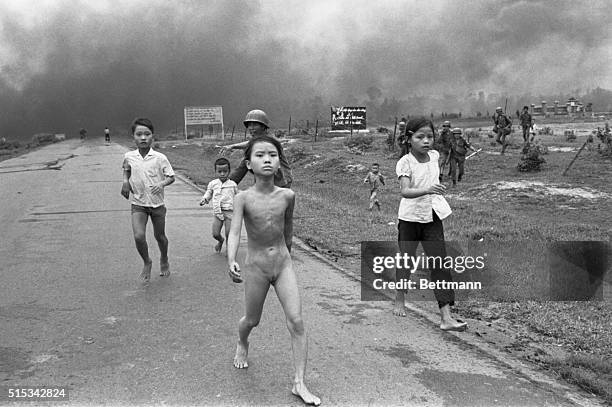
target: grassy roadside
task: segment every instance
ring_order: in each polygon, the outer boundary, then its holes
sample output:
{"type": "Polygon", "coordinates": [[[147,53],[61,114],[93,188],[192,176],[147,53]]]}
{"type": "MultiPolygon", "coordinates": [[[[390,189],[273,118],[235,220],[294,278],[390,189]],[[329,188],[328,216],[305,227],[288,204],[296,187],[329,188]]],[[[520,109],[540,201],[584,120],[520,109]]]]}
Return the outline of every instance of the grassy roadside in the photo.
{"type": "MultiPolygon", "coordinates": [[[[446,239],[459,241],[485,239],[495,241],[509,241],[611,240],[612,218],[608,215],[612,209],[609,198],[597,198],[598,194],[612,195],[612,159],[601,157],[596,151],[584,151],[565,178],[561,174],[586,136],[579,132],[577,142],[567,142],[560,136],[540,137],[542,144],[555,148],[573,148],[575,151],[552,151],[545,156],[546,163],[542,172],[520,174],[516,169],[520,150],[511,148],[506,156],[498,156],[486,135],[473,139],[473,144],[483,148],[483,153],[466,165],[466,180],[446,196],[454,212],[445,222],[446,239]],[[542,188],[548,184],[562,193],[551,194],[542,188]]],[[[296,235],[335,261],[348,272],[359,273],[359,243],[365,240],[396,240],[397,183],[394,175],[397,158],[385,147],[385,134],[374,135],[373,147],[362,154],[347,149],[342,138],[323,138],[315,143],[308,137],[297,139],[286,147],[294,170],[294,189],[297,194],[294,229],[296,235]],[[371,214],[368,210],[368,188],[361,183],[372,162],[378,162],[388,182],[381,194],[382,212],[371,214]]],[[[611,403],[612,399],[612,305],[609,291],[605,302],[547,302],[543,301],[493,302],[468,301],[459,303],[457,309],[459,314],[479,323],[476,334],[491,339],[495,330],[504,333],[492,341],[512,354],[529,360],[611,403]]],[[[159,149],[168,156],[175,169],[186,175],[197,184],[204,185],[214,177],[212,165],[218,151],[211,142],[199,146],[170,141],[160,143],[159,149]]],[[[241,152],[234,152],[228,157],[234,167],[241,160],[241,152]]],[[[521,136],[514,134],[514,142],[521,136]]],[[[241,186],[250,184],[249,178],[241,186]]]]}

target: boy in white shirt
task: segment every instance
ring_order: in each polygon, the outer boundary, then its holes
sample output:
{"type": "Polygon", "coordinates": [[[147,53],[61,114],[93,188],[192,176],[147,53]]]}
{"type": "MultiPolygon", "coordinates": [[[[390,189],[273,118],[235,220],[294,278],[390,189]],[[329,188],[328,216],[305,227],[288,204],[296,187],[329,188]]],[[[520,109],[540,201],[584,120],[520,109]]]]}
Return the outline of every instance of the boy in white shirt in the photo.
{"type": "Polygon", "coordinates": [[[212,202],[214,218],[212,226],[212,234],[214,239],[218,242],[215,246],[215,251],[219,253],[225,240],[229,235],[233,213],[233,203],[235,194],[238,192],[237,184],[228,178],[230,171],[230,162],[225,158],[218,158],[214,164],[216,174],[218,178],[210,182],[205,193],[200,202],[200,206],[212,202]],[[225,239],[221,234],[221,229],[225,224],[225,239]]]}
{"type": "Polygon", "coordinates": [[[160,276],[167,278],[170,274],[168,255],[168,241],[165,231],[166,209],[164,202],[164,188],[174,182],[174,171],[165,155],[150,148],[154,139],[154,128],[150,120],[146,118],[137,118],[132,122],[131,129],[137,149],[125,153],[123,164],[123,183],[121,191],[122,196],[131,201],[132,225],[136,248],[144,263],[140,277],[143,282],[149,282],[152,268],[152,260],[149,255],[146,237],[146,227],[148,219],[151,218],[156,239],[160,250],[160,276]]]}

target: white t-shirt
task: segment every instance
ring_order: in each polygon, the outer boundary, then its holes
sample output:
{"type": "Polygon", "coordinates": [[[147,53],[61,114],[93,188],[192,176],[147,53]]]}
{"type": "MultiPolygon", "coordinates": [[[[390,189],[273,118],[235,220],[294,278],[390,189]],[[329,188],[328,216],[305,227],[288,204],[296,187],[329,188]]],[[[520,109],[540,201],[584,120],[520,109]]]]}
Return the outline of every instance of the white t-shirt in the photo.
{"type": "Polygon", "coordinates": [[[150,148],[150,150],[144,158],[140,154],[138,149],[127,152],[124,156],[124,169],[129,168],[131,172],[129,181],[133,192],[131,195],[130,203],[141,206],[150,207],[158,207],[164,204],[164,195],[163,191],[159,194],[153,194],[151,191],[151,186],[164,180],[166,176],[174,176],[174,171],[165,155],[150,148]]]}
{"type": "MultiPolygon", "coordinates": [[[[448,217],[452,212],[450,206],[443,196],[438,194],[428,194],[415,198],[402,198],[398,210],[398,219],[411,222],[426,223],[433,222],[432,209],[436,212],[437,216],[441,219],[448,217]]],[[[398,179],[402,177],[408,177],[410,180],[410,188],[427,188],[435,184],[439,183],[439,153],[435,150],[428,151],[429,161],[425,163],[420,163],[411,152],[405,155],[396,163],[396,172],[398,179]]]]}
{"type": "Polygon", "coordinates": [[[220,179],[215,179],[207,184],[207,189],[203,198],[207,200],[212,200],[213,214],[221,214],[223,210],[233,210],[233,203],[234,197],[238,191],[237,183],[229,179],[222,183],[220,179]]]}

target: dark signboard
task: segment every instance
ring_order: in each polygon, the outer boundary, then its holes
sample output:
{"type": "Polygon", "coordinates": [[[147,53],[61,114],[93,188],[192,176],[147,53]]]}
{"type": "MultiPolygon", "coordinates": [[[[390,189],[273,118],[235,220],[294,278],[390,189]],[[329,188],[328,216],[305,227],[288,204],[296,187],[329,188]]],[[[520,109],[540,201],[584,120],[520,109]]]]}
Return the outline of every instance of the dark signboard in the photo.
{"type": "Polygon", "coordinates": [[[331,130],[366,130],[366,107],[331,107],[331,130]]]}

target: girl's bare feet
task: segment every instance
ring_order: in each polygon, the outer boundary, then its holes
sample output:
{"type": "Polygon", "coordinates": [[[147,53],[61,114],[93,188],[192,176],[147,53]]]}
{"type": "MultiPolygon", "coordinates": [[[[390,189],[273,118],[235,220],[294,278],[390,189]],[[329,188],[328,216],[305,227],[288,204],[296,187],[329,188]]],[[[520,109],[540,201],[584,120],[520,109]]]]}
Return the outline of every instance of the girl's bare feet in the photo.
{"type": "Polygon", "coordinates": [[[247,368],[248,368],[248,342],[245,347],[242,345],[240,341],[238,341],[238,342],[234,359],[233,363],[235,367],[240,369],[247,368]]]}
{"type": "Polygon", "coordinates": [[[294,383],[292,390],[292,394],[298,397],[300,397],[305,404],[319,406],[321,402],[320,398],[314,395],[309,391],[304,383],[294,383]]]}
{"type": "Polygon", "coordinates": [[[166,261],[160,261],[160,276],[164,277],[168,277],[170,275],[169,264],[168,260],[164,260],[166,261]]]}
{"type": "Polygon", "coordinates": [[[396,291],[396,296],[394,308],[393,313],[395,316],[406,317],[406,308],[404,303],[405,299],[405,297],[403,291],[399,290],[396,291]]]}
{"type": "Polygon", "coordinates": [[[459,331],[459,332],[467,330],[468,324],[465,322],[452,319],[447,321],[443,321],[440,325],[440,329],[444,330],[445,331],[459,331]]]}
{"type": "Polygon", "coordinates": [[[140,277],[141,281],[145,283],[149,282],[150,280],[152,265],[152,261],[150,260],[147,262],[145,262],[141,273],[139,277],[140,277]]]}

